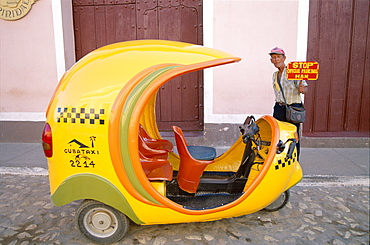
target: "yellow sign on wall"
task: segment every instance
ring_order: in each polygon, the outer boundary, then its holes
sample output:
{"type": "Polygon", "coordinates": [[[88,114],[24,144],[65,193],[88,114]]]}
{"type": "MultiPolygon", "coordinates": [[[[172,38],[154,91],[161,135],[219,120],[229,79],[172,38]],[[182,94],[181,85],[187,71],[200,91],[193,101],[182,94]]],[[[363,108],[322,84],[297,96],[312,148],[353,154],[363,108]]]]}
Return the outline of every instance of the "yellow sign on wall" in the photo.
{"type": "Polygon", "coordinates": [[[318,78],[319,70],[319,66],[318,62],[312,61],[306,61],[304,62],[290,62],[287,66],[287,79],[290,80],[317,80],[318,78]]]}
{"type": "Polygon", "coordinates": [[[0,0],[0,18],[6,20],[17,20],[27,15],[30,10],[32,6],[37,0],[0,0]]]}

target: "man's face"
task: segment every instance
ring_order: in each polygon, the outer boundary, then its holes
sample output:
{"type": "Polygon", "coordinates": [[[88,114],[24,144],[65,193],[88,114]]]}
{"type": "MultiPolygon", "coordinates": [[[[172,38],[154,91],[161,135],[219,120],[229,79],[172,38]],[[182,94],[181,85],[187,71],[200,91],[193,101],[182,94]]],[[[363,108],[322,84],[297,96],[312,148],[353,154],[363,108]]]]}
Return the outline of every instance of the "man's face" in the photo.
{"type": "Polygon", "coordinates": [[[284,67],[285,65],[285,61],[286,57],[284,55],[280,54],[271,54],[271,56],[270,60],[273,65],[277,68],[284,67]]]}

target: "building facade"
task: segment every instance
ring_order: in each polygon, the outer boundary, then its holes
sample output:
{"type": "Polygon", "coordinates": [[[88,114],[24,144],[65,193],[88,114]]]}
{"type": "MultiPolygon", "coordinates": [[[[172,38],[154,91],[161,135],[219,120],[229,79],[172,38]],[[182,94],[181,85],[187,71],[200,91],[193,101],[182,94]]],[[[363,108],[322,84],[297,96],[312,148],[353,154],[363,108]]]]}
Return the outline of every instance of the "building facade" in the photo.
{"type": "MultiPolygon", "coordinates": [[[[258,117],[266,114],[271,115],[274,102],[271,77],[275,69],[270,62],[268,52],[275,46],[284,47],[288,61],[317,60],[320,64],[319,80],[309,83],[309,94],[304,98],[309,116],[303,127],[303,135],[314,137],[369,137],[369,94],[369,61],[369,0],[312,1],[306,0],[248,0],[244,1],[230,0],[158,0],[150,1],[118,0],[114,1],[102,0],[39,0],[34,2],[28,13],[18,20],[0,20],[0,78],[1,82],[0,103],[0,133],[2,142],[39,142],[48,103],[60,78],[76,61],[88,52],[103,45],[118,41],[154,38],[185,41],[219,49],[242,58],[238,64],[209,69],[198,75],[198,85],[202,88],[196,96],[197,113],[193,123],[184,125],[188,130],[202,132],[204,136],[200,141],[207,144],[214,140],[214,145],[224,146],[232,143],[238,136],[237,125],[242,123],[247,115],[258,117]]],[[[175,112],[171,119],[162,121],[190,121],[186,118],[178,117],[175,112]]]]}

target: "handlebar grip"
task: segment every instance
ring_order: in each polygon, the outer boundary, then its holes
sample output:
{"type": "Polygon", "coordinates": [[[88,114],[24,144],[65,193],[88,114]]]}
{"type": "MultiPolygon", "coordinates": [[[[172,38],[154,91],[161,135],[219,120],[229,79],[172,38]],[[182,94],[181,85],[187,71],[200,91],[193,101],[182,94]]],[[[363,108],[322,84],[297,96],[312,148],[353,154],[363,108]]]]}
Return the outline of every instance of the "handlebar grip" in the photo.
{"type": "Polygon", "coordinates": [[[286,157],[286,159],[292,159],[293,151],[294,153],[294,148],[295,148],[297,143],[296,140],[297,139],[288,139],[292,141],[292,142],[289,147],[288,150],[286,157]]]}

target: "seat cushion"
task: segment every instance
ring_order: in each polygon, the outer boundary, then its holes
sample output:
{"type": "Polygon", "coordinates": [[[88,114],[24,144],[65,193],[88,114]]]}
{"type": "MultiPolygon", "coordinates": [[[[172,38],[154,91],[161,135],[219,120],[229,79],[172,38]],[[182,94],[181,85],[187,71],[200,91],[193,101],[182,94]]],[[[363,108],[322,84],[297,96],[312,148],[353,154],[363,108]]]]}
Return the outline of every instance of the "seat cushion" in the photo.
{"type": "Polygon", "coordinates": [[[202,146],[187,146],[187,148],[189,152],[194,159],[201,160],[212,160],[216,158],[216,149],[212,147],[202,146]]]}

